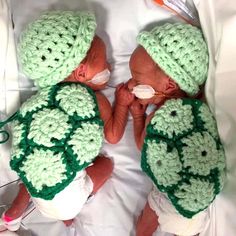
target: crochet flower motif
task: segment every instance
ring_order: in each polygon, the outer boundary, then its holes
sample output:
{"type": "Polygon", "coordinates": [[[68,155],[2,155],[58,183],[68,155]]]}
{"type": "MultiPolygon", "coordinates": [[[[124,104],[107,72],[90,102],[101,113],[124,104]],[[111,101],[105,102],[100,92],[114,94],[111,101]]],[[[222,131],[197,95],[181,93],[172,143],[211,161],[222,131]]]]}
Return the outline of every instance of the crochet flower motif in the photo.
{"type": "Polygon", "coordinates": [[[155,112],[155,116],[152,118],[151,123],[152,124],[154,129],[158,131],[162,131],[164,135],[168,135],[168,138],[174,138],[172,137],[176,135],[176,136],[180,135],[189,130],[193,128],[193,120],[194,118],[192,114],[192,107],[189,105],[183,105],[181,99],[173,99],[166,101],[166,102],[160,109],[155,112]]]}
{"type": "Polygon", "coordinates": [[[78,164],[82,165],[85,163],[90,163],[99,153],[103,140],[103,129],[97,124],[90,123],[88,122],[84,122],[81,127],[76,130],[72,136],[71,140],[67,143],[72,146],[72,149],[75,154],[77,154],[77,159],[80,163],[78,164]]]}
{"type": "Polygon", "coordinates": [[[36,111],[37,109],[47,105],[48,103],[48,97],[51,90],[51,87],[47,87],[49,88],[45,88],[39,91],[24,103],[22,105],[20,109],[20,113],[24,116],[29,112],[36,111]]]}
{"type": "Polygon", "coordinates": [[[175,192],[174,194],[178,199],[178,205],[179,205],[186,210],[194,212],[196,212],[207,207],[212,200],[213,200],[215,196],[214,191],[214,184],[207,181],[200,180],[198,179],[190,178],[190,184],[184,183],[183,182],[175,192]]]}
{"type": "Polygon", "coordinates": [[[199,109],[199,115],[203,122],[204,122],[204,126],[210,133],[214,138],[216,138],[218,137],[218,133],[216,123],[214,118],[207,105],[203,103],[199,109]]]}
{"type": "Polygon", "coordinates": [[[64,113],[58,109],[42,109],[44,110],[38,112],[33,115],[33,119],[30,126],[30,130],[28,136],[29,139],[33,139],[33,140],[36,144],[43,145],[47,147],[51,147],[55,145],[52,140],[52,139],[56,140],[60,140],[64,138],[66,134],[72,126],[68,123],[69,117],[64,113]]]}
{"type": "Polygon", "coordinates": [[[219,150],[219,157],[217,166],[220,173],[219,174],[219,182],[220,186],[219,187],[221,191],[223,187],[226,180],[226,173],[225,171],[226,167],[225,158],[225,154],[223,148],[219,150]]]}
{"type": "Polygon", "coordinates": [[[148,141],[147,144],[147,148],[146,152],[147,158],[147,162],[149,165],[153,174],[157,180],[157,181],[159,185],[163,185],[165,187],[171,186],[178,183],[178,182],[181,178],[179,174],[177,174],[181,171],[182,167],[181,163],[179,159],[178,153],[176,149],[174,149],[170,152],[167,152],[167,144],[163,142],[157,143],[153,140],[154,141],[148,141]]]}
{"type": "Polygon", "coordinates": [[[19,147],[20,141],[21,143],[22,136],[24,125],[19,123],[18,121],[14,120],[12,123],[13,137],[11,153],[11,157],[14,158],[21,158],[19,157],[23,154],[23,150],[19,147]]]}
{"type": "Polygon", "coordinates": [[[50,187],[53,186],[67,178],[66,174],[66,165],[63,163],[62,158],[62,153],[58,153],[56,154],[49,150],[43,151],[45,150],[39,150],[35,149],[29,156],[28,155],[20,168],[21,171],[25,172],[25,176],[29,182],[33,185],[36,190],[38,191],[42,190],[44,186],[50,187]]]}
{"type": "Polygon", "coordinates": [[[60,90],[58,92],[56,96],[56,100],[59,101],[60,106],[65,112],[71,116],[75,113],[79,116],[83,118],[88,117],[88,118],[96,116],[95,115],[95,103],[93,97],[89,93],[87,89],[78,84],[74,84],[66,86],[65,86],[60,90]]]}
{"type": "Polygon", "coordinates": [[[220,153],[217,149],[215,140],[214,139],[209,133],[205,132],[199,133],[200,132],[194,133],[193,133],[189,136],[181,140],[183,144],[186,144],[186,146],[183,146],[182,150],[183,158],[183,166],[186,167],[190,167],[189,171],[190,171],[194,174],[204,175],[205,176],[209,174],[211,170],[217,167],[217,165],[220,153]]]}

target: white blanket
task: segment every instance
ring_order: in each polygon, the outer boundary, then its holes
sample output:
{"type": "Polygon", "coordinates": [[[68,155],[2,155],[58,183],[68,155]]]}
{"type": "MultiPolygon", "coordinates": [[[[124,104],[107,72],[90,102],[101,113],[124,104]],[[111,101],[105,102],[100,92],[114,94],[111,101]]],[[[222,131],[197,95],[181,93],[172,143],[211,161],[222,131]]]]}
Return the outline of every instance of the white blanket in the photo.
{"type": "MultiPolygon", "coordinates": [[[[113,101],[114,91],[114,86],[130,78],[128,63],[131,54],[137,45],[136,36],[142,29],[150,29],[156,22],[169,20],[173,15],[165,10],[155,6],[148,0],[72,0],[68,1],[58,0],[43,0],[39,1],[27,0],[0,0],[0,31],[1,35],[0,52],[0,111],[8,115],[14,112],[22,101],[30,96],[32,84],[27,78],[17,72],[14,39],[18,40],[19,34],[28,23],[39,16],[42,11],[54,9],[89,10],[95,12],[98,25],[97,34],[106,42],[108,59],[112,66],[112,78],[109,86],[104,92],[112,102],[113,101]],[[11,20],[11,13],[14,21],[14,38],[11,20]]],[[[206,86],[206,95],[210,106],[217,120],[220,135],[226,151],[228,170],[228,182],[222,194],[218,196],[212,207],[212,217],[211,222],[200,236],[231,236],[236,235],[236,203],[235,196],[236,189],[235,185],[236,181],[236,135],[236,120],[235,97],[236,83],[234,77],[236,73],[234,65],[236,57],[236,46],[235,42],[236,28],[236,5],[233,0],[194,0],[199,12],[203,30],[209,46],[211,60],[208,80],[206,86]]],[[[75,221],[75,228],[66,228],[62,222],[57,222],[44,217],[39,212],[35,210],[24,219],[23,223],[36,235],[47,235],[52,236],[63,235],[97,236],[118,236],[135,235],[135,225],[137,218],[144,206],[151,187],[151,182],[140,169],[140,154],[135,145],[133,135],[132,121],[130,117],[125,134],[119,144],[115,145],[105,144],[102,150],[114,160],[115,168],[111,178],[97,194],[93,200],[86,205],[75,221]]],[[[8,164],[9,158],[9,144],[0,146],[0,186],[1,186],[18,177],[10,169],[8,164]]],[[[14,196],[15,184],[0,189],[0,204],[9,204],[14,196]]],[[[168,235],[158,231],[154,235],[168,235]]]]}

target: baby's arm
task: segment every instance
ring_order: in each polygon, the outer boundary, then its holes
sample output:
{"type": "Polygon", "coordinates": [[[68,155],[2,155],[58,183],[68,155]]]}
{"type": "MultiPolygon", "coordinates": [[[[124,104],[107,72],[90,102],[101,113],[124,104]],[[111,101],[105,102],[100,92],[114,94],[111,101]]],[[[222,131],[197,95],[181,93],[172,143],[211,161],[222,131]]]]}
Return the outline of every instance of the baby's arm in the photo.
{"type": "Polygon", "coordinates": [[[114,144],[118,142],[122,137],[124,133],[125,128],[127,121],[128,116],[129,106],[133,100],[133,96],[128,90],[126,86],[127,85],[121,84],[116,89],[115,98],[116,96],[116,98],[113,110],[111,106],[111,105],[107,98],[101,93],[96,91],[96,95],[101,116],[101,117],[104,122],[104,131],[106,140],[110,143],[114,144]]]}
{"type": "Polygon", "coordinates": [[[153,116],[154,112],[149,115],[146,118],[146,114],[145,114],[147,106],[141,104],[136,100],[135,100],[130,107],[130,111],[133,117],[133,122],[135,141],[137,146],[141,151],[146,133],[146,127],[150,121],[153,116]]]}

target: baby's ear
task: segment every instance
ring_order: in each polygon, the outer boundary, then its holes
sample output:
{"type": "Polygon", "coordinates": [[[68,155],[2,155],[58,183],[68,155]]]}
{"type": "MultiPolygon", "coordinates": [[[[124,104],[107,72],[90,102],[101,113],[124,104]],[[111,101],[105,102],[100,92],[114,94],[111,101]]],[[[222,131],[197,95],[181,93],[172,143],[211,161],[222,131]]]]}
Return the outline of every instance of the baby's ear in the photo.
{"type": "Polygon", "coordinates": [[[180,90],[180,89],[176,82],[169,77],[167,76],[168,81],[166,85],[165,93],[168,94],[172,94],[172,93],[180,90]]]}

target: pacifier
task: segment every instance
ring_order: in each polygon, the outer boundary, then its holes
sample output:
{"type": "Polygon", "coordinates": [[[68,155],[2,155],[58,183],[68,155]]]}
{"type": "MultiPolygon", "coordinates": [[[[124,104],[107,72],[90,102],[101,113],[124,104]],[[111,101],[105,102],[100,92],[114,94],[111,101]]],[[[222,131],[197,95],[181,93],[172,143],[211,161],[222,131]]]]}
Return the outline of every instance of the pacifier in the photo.
{"type": "Polygon", "coordinates": [[[156,93],[154,89],[149,85],[138,85],[134,87],[133,88],[132,92],[137,98],[142,99],[149,99],[153,97],[156,93]]]}
{"type": "Polygon", "coordinates": [[[109,81],[110,77],[110,71],[107,69],[106,69],[101,72],[97,74],[90,80],[88,81],[90,82],[97,85],[101,85],[104,84],[109,81]]]}

